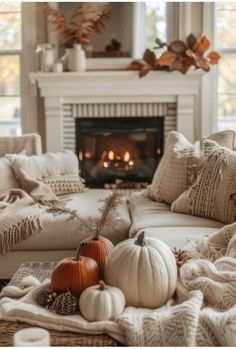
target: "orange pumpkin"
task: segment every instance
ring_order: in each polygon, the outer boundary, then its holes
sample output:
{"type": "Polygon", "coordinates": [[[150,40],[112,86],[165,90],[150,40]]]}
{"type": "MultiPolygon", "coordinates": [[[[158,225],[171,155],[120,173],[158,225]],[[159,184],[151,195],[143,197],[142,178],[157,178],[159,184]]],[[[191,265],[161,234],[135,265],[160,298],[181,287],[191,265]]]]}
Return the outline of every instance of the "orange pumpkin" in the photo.
{"type": "Polygon", "coordinates": [[[83,241],[81,244],[81,256],[85,256],[94,259],[97,263],[101,271],[102,276],[104,272],[105,264],[106,260],[110,253],[113,248],[113,245],[111,241],[99,235],[96,235],[93,237],[83,241]]]}
{"type": "Polygon", "coordinates": [[[85,289],[98,283],[100,276],[100,270],[98,265],[95,260],[80,255],[80,248],[76,251],[76,256],[63,259],[55,268],[52,273],[51,280],[51,287],[53,291],[60,292],[64,292],[69,289],[74,296],[79,297],[80,295],[85,289]]]}

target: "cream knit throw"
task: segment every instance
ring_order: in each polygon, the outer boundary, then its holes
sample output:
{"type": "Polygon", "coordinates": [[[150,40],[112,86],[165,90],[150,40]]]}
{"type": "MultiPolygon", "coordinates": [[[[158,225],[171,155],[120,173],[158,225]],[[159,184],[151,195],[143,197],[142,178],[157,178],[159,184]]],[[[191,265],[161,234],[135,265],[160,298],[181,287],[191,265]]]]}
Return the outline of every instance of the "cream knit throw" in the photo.
{"type": "Polygon", "coordinates": [[[11,189],[6,193],[0,197],[0,254],[8,252],[18,243],[32,236],[41,232],[42,230],[40,219],[41,214],[45,211],[45,207],[40,206],[38,202],[45,203],[58,201],[57,197],[52,192],[50,188],[44,184],[30,178],[22,172],[21,180],[24,181],[27,192],[20,189],[11,189]]]}
{"type": "MultiPolygon", "coordinates": [[[[37,288],[33,289],[21,299],[15,300],[8,298],[14,296],[6,287],[4,294],[5,298],[0,299],[0,319],[10,321],[17,320],[51,329],[94,334],[99,333],[107,333],[126,345],[133,346],[236,346],[236,223],[229,226],[224,227],[207,239],[200,239],[193,241],[189,249],[194,257],[180,269],[176,298],[172,299],[159,309],[146,309],[129,307],[117,318],[113,321],[88,322],[79,315],[67,316],[63,317],[50,312],[43,308],[36,305],[34,298],[37,288]]],[[[19,296],[16,291],[15,297],[19,296]]]]}

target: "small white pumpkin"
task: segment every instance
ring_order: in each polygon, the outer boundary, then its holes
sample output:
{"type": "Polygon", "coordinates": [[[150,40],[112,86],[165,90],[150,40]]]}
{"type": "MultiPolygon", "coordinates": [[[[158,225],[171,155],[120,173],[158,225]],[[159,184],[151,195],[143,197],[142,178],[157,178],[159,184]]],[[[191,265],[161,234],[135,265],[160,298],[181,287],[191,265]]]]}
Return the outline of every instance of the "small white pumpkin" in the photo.
{"type": "Polygon", "coordinates": [[[115,287],[111,287],[107,285],[101,280],[98,285],[90,287],[83,291],[80,297],[79,302],[80,311],[84,318],[90,321],[94,321],[111,320],[122,313],[125,307],[125,298],[123,293],[120,289],[115,287]]]}
{"type": "Polygon", "coordinates": [[[154,238],[145,238],[145,232],[144,231],[139,234],[137,238],[126,240],[115,246],[106,262],[105,269],[105,281],[110,285],[120,288],[124,293],[126,301],[126,306],[130,306],[152,308],[156,308],[166,303],[173,295],[176,289],[177,279],[177,270],[175,258],[171,250],[166,244],[159,240],[154,238]]]}

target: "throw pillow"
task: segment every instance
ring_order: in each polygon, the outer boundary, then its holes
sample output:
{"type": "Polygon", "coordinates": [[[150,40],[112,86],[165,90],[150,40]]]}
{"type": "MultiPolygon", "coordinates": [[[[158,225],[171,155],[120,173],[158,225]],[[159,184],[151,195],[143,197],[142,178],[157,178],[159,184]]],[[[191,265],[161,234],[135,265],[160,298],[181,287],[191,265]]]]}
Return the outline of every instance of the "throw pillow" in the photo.
{"type": "Polygon", "coordinates": [[[0,195],[4,194],[4,193],[10,189],[19,188],[20,186],[18,182],[15,177],[10,161],[6,158],[4,157],[0,157],[0,172],[1,176],[0,185],[0,195]]]}
{"type": "Polygon", "coordinates": [[[235,202],[232,197],[236,192],[236,153],[226,148],[220,146],[215,142],[208,140],[203,140],[203,148],[207,159],[203,167],[199,172],[196,182],[187,190],[183,193],[172,203],[171,210],[175,212],[184,213],[209,218],[228,224],[235,221],[235,202]]]}
{"type": "MultiPolygon", "coordinates": [[[[180,133],[175,131],[171,131],[168,136],[166,146],[166,150],[155,172],[152,183],[148,188],[147,195],[154,200],[171,204],[188,188],[195,182],[198,173],[204,164],[205,158],[201,149],[201,142],[197,142],[193,145],[180,133]]],[[[233,149],[234,145],[235,132],[230,130],[212,134],[209,138],[217,142],[222,146],[226,145],[233,149]]]]}
{"type": "Polygon", "coordinates": [[[57,195],[65,194],[75,192],[79,192],[83,191],[84,187],[83,180],[79,176],[78,172],[79,166],[77,156],[73,152],[69,151],[63,151],[65,152],[51,153],[47,153],[40,155],[27,156],[15,154],[6,156],[10,159],[14,171],[16,176],[20,182],[22,171],[26,173],[31,178],[42,182],[50,186],[53,192],[57,195]]]}

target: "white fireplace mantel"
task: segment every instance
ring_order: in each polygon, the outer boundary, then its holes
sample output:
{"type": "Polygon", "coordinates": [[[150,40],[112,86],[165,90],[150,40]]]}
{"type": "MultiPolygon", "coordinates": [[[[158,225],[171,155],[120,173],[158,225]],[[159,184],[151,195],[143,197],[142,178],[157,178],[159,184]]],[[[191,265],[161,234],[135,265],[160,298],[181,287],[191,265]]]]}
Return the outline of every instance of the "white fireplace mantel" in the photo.
{"type": "Polygon", "coordinates": [[[165,72],[161,71],[151,72],[146,76],[140,79],[136,71],[90,71],[82,73],[73,72],[53,73],[44,73],[42,72],[30,73],[30,77],[31,83],[39,88],[40,94],[44,99],[46,124],[46,143],[47,151],[56,151],[62,148],[63,123],[62,122],[63,104],[125,103],[177,103],[177,130],[181,132],[192,142],[198,135],[196,130],[201,122],[199,116],[202,111],[201,96],[201,92],[202,80],[204,73],[200,71],[192,71],[185,75],[183,75],[178,72],[165,72]]]}

